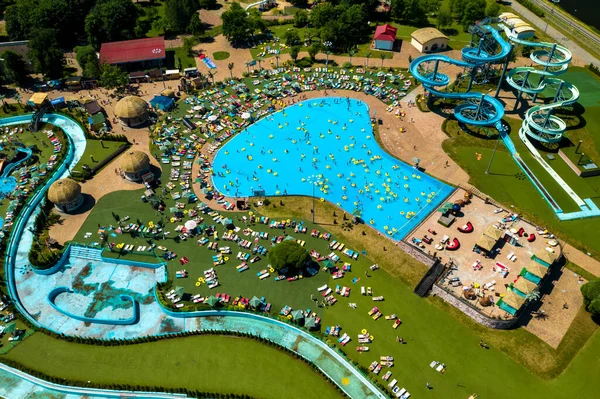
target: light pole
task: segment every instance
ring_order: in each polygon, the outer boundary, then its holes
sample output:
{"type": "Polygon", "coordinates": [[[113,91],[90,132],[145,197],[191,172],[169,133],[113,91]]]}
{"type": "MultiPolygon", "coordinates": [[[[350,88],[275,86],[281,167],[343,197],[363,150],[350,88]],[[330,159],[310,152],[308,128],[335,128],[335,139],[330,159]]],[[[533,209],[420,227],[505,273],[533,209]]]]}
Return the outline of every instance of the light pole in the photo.
{"type": "Polygon", "coordinates": [[[499,132],[498,135],[496,143],[492,154],[486,171],[485,174],[489,174],[489,173],[492,163],[495,153],[497,149],[498,143],[500,141],[500,137],[501,135],[499,132]]]}
{"type": "Polygon", "coordinates": [[[318,176],[316,175],[311,175],[306,179],[308,183],[312,185],[312,222],[314,225],[315,221],[315,188],[319,181],[320,181],[318,176]]]}
{"type": "Polygon", "coordinates": [[[331,45],[332,47],[332,42],[328,41],[326,41],[322,44],[325,46],[326,62],[326,70],[328,66],[328,57],[330,50],[331,45]]]}

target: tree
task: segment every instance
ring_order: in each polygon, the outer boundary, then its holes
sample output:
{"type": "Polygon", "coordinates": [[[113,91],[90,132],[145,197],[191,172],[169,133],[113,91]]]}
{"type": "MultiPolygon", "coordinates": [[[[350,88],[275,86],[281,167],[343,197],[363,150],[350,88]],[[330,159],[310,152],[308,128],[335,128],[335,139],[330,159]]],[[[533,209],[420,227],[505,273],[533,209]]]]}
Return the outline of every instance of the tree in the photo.
{"type": "Polygon", "coordinates": [[[294,16],[293,20],[295,28],[302,28],[306,26],[308,24],[309,20],[308,12],[304,10],[298,10],[294,16]]]}
{"type": "Polygon", "coordinates": [[[83,76],[86,78],[95,78],[99,77],[100,73],[99,61],[97,56],[96,51],[93,47],[88,45],[89,46],[79,46],[74,49],[76,53],[76,58],[78,63],[83,70],[83,76]]]}
{"type": "Polygon", "coordinates": [[[486,0],[468,0],[465,6],[465,8],[462,14],[461,24],[465,30],[470,26],[474,24],[477,20],[482,19],[485,15],[486,4],[486,0]]]}
{"type": "Polygon", "coordinates": [[[12,1],[13,5],[7,7],[5,17],[6,27],[10,40],[23,40],[30,39],[32,34],[39,29],[52,29],[56,31],[55,38],[60,48],[71,47],[85,35],[85,17],[99,0],[22,0],[12,1]]]}
{"type": "Polygon", "coordinates": [[[234,63],[230,62],[229,64],[228,62],[228,68],[230,72],[230,77],[233,81],[233,78],[232,71],[234,67],[234,63]]]}
{"type": "Polygon", "coordinates": [[[223,23],[223,33],[228,40],[232,43],[238,43],[247,39],[251,28],[249,19],[245,11],[238,2],[233,2],[228,10],[221,15],[221,19],[223,23]]]}
{"type": "Polygon", "coordinates": [[[165,19],[168,25],[169,30],[173,32],[178,33],[186,31],[192,20],[192,18],[197,12],[198,4],[197,0],[165,0],[165,19]]]}
{"type": "Polygon", "coordinates": [[[29,43],[30,50],[29,54],[34,64],[35,70],[50,78],[58,78],[62,76],[63,68],[65,62],[63,52],[59,47],[56,37],[57,33],[54,29],[41,29],[34,32],[31,36],[29,43]]]}
{"type": "Polygon", "coordinates": [[[196,37],[198,37],[205,33],[205,26],[203,22],[201,21],[198,13],[194,13],[191,18],[191,20],[189,24],[188,23],[187,31],[196,37]]]}
{"type": "Polygon", "coordinates": [[[99,82],[102,87],[109,89],[118,88],[126,86],[129,82],[129,77],[128,73],[122,70],[118,66],[107,64],[102,64],[101,69],[101,73],[99,82]]]}
{"type": "Polygon", "coordinates": [[[213,9],[217,8],[218,3],[217,0],[199,0],[199,4],[200,8],[205,9],[213,9]]]}
{"type": "Polygon", "coordinates": [[[295,6],[303,7],[308,5],[308,0],[290,0],[290,3],[294,5],[295,6]]]}
{"type": "Polygon", "coordinates": [[[290,48],[290,56],[295,64],[299,54],[300,48],[297,46],[293,46],[295,47],[290,48]]]}
{"type": "Polygon", "coordinates": [[[296,242],[291,240],[287,240],[281,242],[270,249],[268,253],[268,259],[272,267],[277,271],[283,274],[294,275],[298,269],[299,270],[305,267],[310,261],[310,256],[306,249],[296,242]]]}
{"type": "Polygon", "coordinates": [[[583,285],[580,289],[582,293],[586,309],[595,317],[600,316],[600,277],[590,281],[583,285]]]}
{"type": "Polygon", "coordinates": [[[24,82],[27,75],[27,70],[26,63],[20,55],[12,51],[9,50],[2,53],[2,57],[4,60],[4,69],[5,77],[8,81],[16,83],[20,85],[24,82]]]}
{"type": "Polygon", "coordinates": [[[256,62],[257,61],[259,66],[259,70],[262,70],[262,63],[264,60],[265,59],[261,56],[259,56],[256,58],[256,62]]]}
{"type": "Polygon", "coordinates": [[[424,10],[429,13],[436,13],[440,9],[441,1],[442,0],[424,0],[422,1],[424,10]]]}
{"type": "Polygon", "coordinates": [[[495,2],[487,4],[487,5],[485,9],[485,16],[493,18],[498,16],[500,13],[500,6],[495,2]]]}
{"type": "Polygon", "coordinates": [[[308,47],[308,53],[310,57],[313,61],[317,58],[316,57],[321,50],[321,46],[320,43],[314,43],[308,47]]]}
{"type": "Polygon", "coordinates": [[[183,40],[183,46],[182,46],[184,50],[187,55],[193,57],[195,54],[194,45],[195,47],[198,43],[198,42],[195,38],[191,37],[184,37],[183,40]]]}
{"type": "Polygon", "coordinates": [[[295,29],[288,29],[284,34],[282,38],[284,39],[286,45],[291,47],[296,45],[300,43],[300,36],[297,30],[295,29]]]}
{"type": "Polygon", "coordinates": [[[348,51],[349,57],[349,63],[352,64],[352,58],[357,52],[357,50],[355,49],[351,49],[348,51]]]}
{"type": "Polygon", "coordinates": [[[383,70],[383,67],[384,61],[387,57],[385,53],[381,53],[383,54],[380,54],[381,63],[381,67],[383,70]]]}
{"type": "Polygon", "coordinates": [[[438,29],[442,27],[447,27],[452,25],[453,20],[451,11],[449,5],[446,4],[440,8],[437,14],[437,25],[438,29]]]}
{"type": "Polygon", "coordinates": [[[279,53],[278,52],[275,56],[276,62],[276,68],[280,67],[278,65],[278,64],[280,57],[281,57],[279,53]]]}
{"type": "Polygon", "coordinates": [[[89,13],[85,18],[85,30],[88,36],[89,43],[95,48],[99,48],[101,43],[115,41],[130,39],[134,37],[135,24],[131,22],[137,20],[138,10],[130,0],[99,0],[89,13]]]}
{"type": "Polygon", "coordinates": [[[370,57],[372,56],[371,52],[367,51],[365,54],[366,60],[367,58],[366,64],[367,69],[368,67],[368,65],[370,57]]]}
{"type": "Polygon", "coordinates": [[[424,24],[427,20],[426,9],[425,11],[424,4],[419,0],[392,0],[390,7],[391,14],[394,19],[409,23],[424,24]]]}

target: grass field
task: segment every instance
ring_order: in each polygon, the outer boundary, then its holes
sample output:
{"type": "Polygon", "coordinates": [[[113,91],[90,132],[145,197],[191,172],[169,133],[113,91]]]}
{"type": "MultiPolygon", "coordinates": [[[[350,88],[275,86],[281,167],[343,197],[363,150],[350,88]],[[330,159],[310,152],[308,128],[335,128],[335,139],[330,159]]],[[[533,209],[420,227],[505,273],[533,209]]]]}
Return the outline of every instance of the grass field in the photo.
{"type": "Polygon", "coordinates": [[[82,170],[82,166],[85,164],[92,168],[111,154],[124,144],[123,142],[109,141],[103,141],[101,145],[100,140],[87,140],[86,148],[82,157],[73,170],[81,172],[82,170]]]}
{"type": "Polygon", "coordinates": [[[183,47],[178,47],[176,48],[171,48],[166,50],[167,56],[167,61],[170,65],[170,67],[176,68],[184,68],[197,67],[194,58],[187,53],[183,47]]]}
{"type": "Polygon", "coordinates": [[[165,340],[146,344],[106,347],[77,344],[55,339],[37,332],[10,352],[6,357],[51,376],[108,385],[117,384],[160,386],[167,389],[185,387],[191,390],[244,394],[257,398],[308,398],[317,393],[319,398],[333,399],[339,397],[335,389],[308,366],[285,353],[256,341],[244,338],[208,335],[165,340]]]}
{"type": "Polygon", "coordinates": [[[230,53],[225,51],[219,51],[213,53],[213,59],[216,60],[224,60],[230,57],[230,53]]]}
{"type": "MultiPolygon", "coordinates": [[[[600,378],[600,369],[579,366],[560,375],[581,348],[588,358],[598,345],[597,327],[583,310],[579,313],[567,335],[556,351],[525,330],[499,331],[482,327],[455,309],[436,298],[422,299],[413,294],[411,287],[396,277],[406,275],[415,262],[383,237],[360,225],[347,232],[331,222],[333,209],[331,204],[317,202],[316,220],[333,233],[335,238],[352,246],[359,241],[383,269],[370,273],[371,277],[365,277],[364,270],[373,261],[352,262],[353,272],[342,280],[329,280],[329,285],[341,284],[352,287],[351,297],[339,299],[339,303],[325,310],[323,317],[323,326],[339,324],[354,338],[364,328],[375,337],[369,353],[358,354],[354,349],[357,344],[353,341],[343,350],[363,367],[383,355],[390,355],[397,359],[392,376],[415,395],[428,381],[434,388],[428,395],[434,398],[463,398],[474,392],[485,398],[499,398],[505,395],[506,381],[510,381],[510,388],[520,392],[534,392],[548,398],[571,398],[568,388],[554,380],[544,380],[558,377],[568,385],[577,383],[579,376],[572,373],[583,373],[581,378],[600,378]],[[360,285],[373,286],[374,295],[385,295],[385,301],[376,303],[385,315],[395,313],[404,321],[401,327],[393,331],[390,321],[371,319],[366,313],[374,304],[369,297],[360,295],[360,285]],[[429,363],[433,360],[444,362],[448,368],[444,375],[429,369],[429,363]],[[477,344],[482,338],[492,347],[484,351],[477,344]],[[407,341],[407,345],[399,345],[394,341],[397,334],[407,341]],[[357,303],[357,309],[348,308],[347,302],[357,303]],[[352,277],[361,278],[355,285],[349,281],[352,277]],[[593,340],[584,346],[592,334],[593,340]]],[[[139,372],[114,373],[102,372],[103,381],[121,382],[125,379],[134,384],[149,383],[141,365],[154,362],[155,369],[168,370],[165,382],[194,389],[211,389],[213,382],[221,383],[219,390],[235,385],[217,380],[206,383],[188,378],[186,373],[171,373],[172,364],[180,362],[182,366],[197,359],[185,340],[174,340],[169,349],[156,349],[155,344],[144,344],[142,351],[128,347],[107,348],[85,347],[75,344],[47,342],[36,334],[9,353],[9,357],[35,367],[37,356],[51,356],[55,353],[60,354],[57,361],[67,363],[76,358],[76,370],[70,366],[58,374],[88,378],[84,371],[91,369],[94,361],[100,362],[102,370],[110,370],[133,353],[143,353],[130,368],[139,372]]],[[[275,218],[285,215],[296,218],[310,216],[311,199],[291,197],[284,199],[284,206],[277,202],[261,211],[275,218]]],[[[302,300],[322,282],[306,280],[307,285],[267,280],[270,285],[260,286],[260,293],[270,298],[279,283],[286,287],[287,303],[294,307],[296,299],[302,300]]],[[[254,275],[242,273],[235,276],[242,286],[245,280],[244,294],[252,295],[254,275]]],[[[226,361],[228,355],[221,355],[220,348],[228,343],[195,346],[211,347],[211,354],[226,361]]],[[[197,250],[187,266],[188,270],[195,270],[202,252],[197,250]]],[[[262,359],[242,348],[239,360],[248,368],[247,356],[262,359]]],[[[235,283],[228,279],[222,282],[222,290],[237,295],[237,291],[230,292],[235,283]]],[[[588,396],[594,387],[582,383],[581,399],[588,396]]],[[[235,265],[230,263],[219,267],[219,277],[235,265]]],[[[295,393],[303,388],[290,385],[287,391],[295,393]]],[[[110,210],[105,207],[104,220],[111,219],[110,210]]],[[[109,200],[114,203],[114,198],[103,197],[98,204],[109,200]]],[[[178,252],[186,247],[186,243],[176,246],[178,252]]],[[[248,391],[240,380],[239,384],[249,394],[255,391],[248,391]]],[[[264,392],[258,396],[263,397],[271,392],[264,392]]],[[[124,206],[113,210],[129,209],[124,206]]],[[[132,200],[124,197],[121,202],[132,200]]],[[[40,363],[46,370],[50,367],[40,363]]],[[[268,360],[272,355],[265,353],[268,360]]],[[[381,377],[374,378],[381,383],[381,377]]]]}

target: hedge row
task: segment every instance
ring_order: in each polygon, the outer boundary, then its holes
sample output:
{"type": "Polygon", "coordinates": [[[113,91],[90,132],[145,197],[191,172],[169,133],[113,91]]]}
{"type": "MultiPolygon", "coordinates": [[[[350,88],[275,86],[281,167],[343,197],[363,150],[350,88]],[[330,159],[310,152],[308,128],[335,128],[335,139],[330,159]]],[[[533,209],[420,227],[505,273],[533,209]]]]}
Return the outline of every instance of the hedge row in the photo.
{"type": "Polygon", "coordinates": [[[530,0],[517,0],[517,1],[532,12],[537,16],[541,18],[545,17],[545,13],[543,9],[536,4],[530,0]]]}
{"type": "Polygon", "coordinates": [[[596,66],[593,63],[589,65],[589,67],[590,71],[599,76],[600,76],[600,68],[596,66]]]}

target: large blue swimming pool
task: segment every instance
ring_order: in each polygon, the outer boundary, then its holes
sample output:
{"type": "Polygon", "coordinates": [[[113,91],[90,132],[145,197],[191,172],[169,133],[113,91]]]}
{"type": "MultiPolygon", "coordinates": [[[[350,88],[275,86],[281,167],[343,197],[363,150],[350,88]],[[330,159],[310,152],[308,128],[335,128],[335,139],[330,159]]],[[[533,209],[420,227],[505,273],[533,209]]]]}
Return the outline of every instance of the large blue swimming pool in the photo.
{"type": "Polygon", "coordinates": [[[224,145],[215,157],[213,183],[218,190],[231,197],[252,196],[263,190],[266,195],[312,195],[330,201],[350,213],[359,212],[363,220],[380,231],[397,239],[403,238],[450,194],[453,188],[392,157],[380,148],[373,136],[368,106],[360,100],[340,98],[323,98],[304,101],[262,119],[241,132],[224,145]]]}

